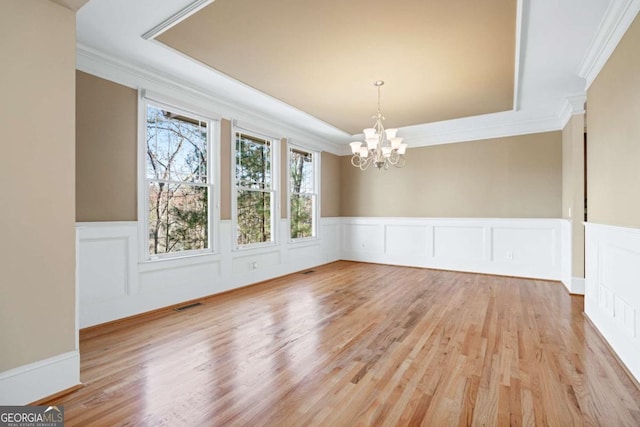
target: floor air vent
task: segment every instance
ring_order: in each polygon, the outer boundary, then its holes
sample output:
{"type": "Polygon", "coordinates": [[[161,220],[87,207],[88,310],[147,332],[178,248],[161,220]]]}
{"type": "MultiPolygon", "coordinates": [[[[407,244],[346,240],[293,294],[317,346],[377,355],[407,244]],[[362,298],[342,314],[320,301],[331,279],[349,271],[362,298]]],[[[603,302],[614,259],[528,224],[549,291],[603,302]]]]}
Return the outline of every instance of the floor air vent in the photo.
{"type": "Polygon", "coordinates": [[[202,303],[198,302],[196,302],[194,303],[178,307],[177,306],[174,310],[178,312],[184,311],[202,305],[202,303]]]}
{"type": "Polygon", "coordinates": [[[309,274],[313,273],[316,271],[314,270],[310,270],[300,273],[305,275],[309,274]]]}

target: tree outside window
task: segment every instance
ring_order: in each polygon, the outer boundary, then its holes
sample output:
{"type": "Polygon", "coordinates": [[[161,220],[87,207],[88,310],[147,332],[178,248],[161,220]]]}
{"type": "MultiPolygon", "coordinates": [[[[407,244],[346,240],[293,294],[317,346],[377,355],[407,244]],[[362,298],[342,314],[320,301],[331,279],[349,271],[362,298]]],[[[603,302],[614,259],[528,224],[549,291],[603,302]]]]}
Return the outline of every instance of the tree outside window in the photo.
{"type": "Polygon", "coordinates": [[[146,185],[148,209],[148,253],[149,257],[188,251],[202,251],[210,248],[209,200],[211,196],[208,159],[209,137],[209,127],[206,121],[180,114],[149,104],[147,108],[146,127],[146,185]]]}
{"type": "Polygon", "coordinates": [[[242,246],[273,242],[273,228],[275,193],[273,186],[273,145],[272,141],[236,132],[236,160],[235,164],[236,188],[236,227],[237,245],[242,246]]]}
{"type": "Polygon", "coordinates": [[[311,237],[315,236],[315,220],[316,190],[314,160],[314,153],[291,147],[289,151],[290,193],[290,233],[291,239],[298,239],[311,237]]]}

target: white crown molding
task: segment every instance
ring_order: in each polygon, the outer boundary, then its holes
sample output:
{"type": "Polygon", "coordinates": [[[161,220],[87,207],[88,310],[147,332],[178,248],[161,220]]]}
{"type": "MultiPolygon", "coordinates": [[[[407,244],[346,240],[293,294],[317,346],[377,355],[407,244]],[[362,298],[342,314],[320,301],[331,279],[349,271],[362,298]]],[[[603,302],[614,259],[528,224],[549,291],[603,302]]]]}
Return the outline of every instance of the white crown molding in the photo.
{"type": "Polygon", "coordinates": [[[520,107],[519,105],[520,99],[521,65],[524,60],[524,50],[523,48],[526,44],[526,23],[525,16],[528,16],[528,8],[526,8],[529,3],[525,4],[525,0],[517,0],[516,23],[515,46],[514,82],[513,103],[513,110],[518,111],[520,107]]]}
{"type": "Polygon", "coordinates": [[[207,89],[195,86],[183,80],[168,75],[159,71],[126,62],[84,45],[78,43],[76,47],[76,69],[83,72],[135,89],[148,89],[171,97],[175,99],[179,99],[228,119],[238,119],[248,123],[252,123],[264,129],[269,129],[271,134],[278,135],[284,138],[295,139],[299,143],[311,148],[336,154],[341,154],[343,145],[323,138],[270,116],[269,117],[234,104],[217,96],[207,89]]]}
{"type": "MultiPolygon", "coordinates": [[[[399,129],[399,135],[403,137],[409,148],[480,140],[554,131],[562,129],[560,117],[544,111],[537,115],[523,114],[519,112],[509,111],[505,112],[465,118],[399,129]]],[[[547,111],[555,111],[550,107],[547,111]]]]}
{"type": "Polygon", "coordinates": [[[580,94],[572,96],[566,98],[565,103],[561,111],[560,115],[561,129],[563,129],[573,115],[586,114],[585,105],[587,98],[586,94],[580,94]]]}
{"type": "Polygon", "coordinates": [[[586,79],[586,86],[585,90],[589,88],[611,55],[640,10],[640,0],[612,0],[609,5],[579,70],[579,76],[586,79]]]}
{"type": "Polygon", "coordinates": [[[161,34],[165,31],[169,29],[213,2],[214,0],[196,0],[187,6],[152,28],[148,31],[142,34],[142,38],[146,40],[154,38],[161,34]]]}
{"type": "MultiPolygon", "coordinates": [[[[564,126],[564,108],[562,115],[556,115],[552,112],[557,111],[557,107],[550,106],[536,114],[526,114],[522,112],[508,111],[445,121],[421,125],[411,126],[398,129],[398,136],[403,138],[409,149],[420,147],[454,143],[468,142],[487,139],[522,135],[562,130],[564,126]]],[[[352,155],[349,146],[345,144],[342,150],[341,155],[352,155]]],[[[363,135],[353,135],[354,140],[363,140],[363,135]]]]}

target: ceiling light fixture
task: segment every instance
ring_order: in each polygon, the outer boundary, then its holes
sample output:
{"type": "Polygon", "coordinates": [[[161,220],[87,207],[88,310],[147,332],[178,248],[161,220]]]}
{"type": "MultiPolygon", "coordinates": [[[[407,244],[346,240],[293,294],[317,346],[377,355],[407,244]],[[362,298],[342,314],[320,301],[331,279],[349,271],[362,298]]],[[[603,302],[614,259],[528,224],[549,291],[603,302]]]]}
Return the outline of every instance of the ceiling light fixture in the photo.
{"type": "Polygon", "coordinates": [[[358,141],[349,143],[354,157],[351,160],[352,165],[359,168],[364,171],[373,163],[377,169],[388,169],[390,164],[401,169],[405,164],[404,155],[408,144],[402,142],[402,138],[396,137],[397,129],[384,129],[382,122],[385,119],[380,110],[380,89],[384,82],[382,81],[377,81],[373,84],[378,88],[378,105],[377,114],[373,116],[375,123],[373,128],[368,128],[363,130],[365,142],[358,141]]]}

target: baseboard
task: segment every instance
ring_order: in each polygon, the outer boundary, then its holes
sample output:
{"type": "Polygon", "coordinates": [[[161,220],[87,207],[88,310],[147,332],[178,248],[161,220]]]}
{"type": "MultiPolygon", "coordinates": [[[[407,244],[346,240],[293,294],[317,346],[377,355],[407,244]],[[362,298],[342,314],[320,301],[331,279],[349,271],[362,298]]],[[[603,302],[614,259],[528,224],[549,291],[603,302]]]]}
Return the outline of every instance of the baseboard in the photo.
{"type": "Polygon", "coordinates": [[[586,283],[584,278],[572,277],[570,293],[576,295],[584,295],[585,293],[585,283],[586,283]]]}
{"type": "Polygon", "coordinates": [[[585,284],[586,282],[584,278],[571,277],[568,279],[563,278],[561,281],[564,286],[569,294],[574,295],[585,295],[585,284]]]}
{"type": "Polygon", "coordinates": [[[77,391],[83,388],[85,384],[78,384],[74,386],[60,391],[52,395],[50,395],[36,401],[29,403],[29,406],[42,406],[50,404],[54,405],[56,401],[60,398],[77,391]]]}
{"type": "Polygon", "coordinates": [[[638,390],[640,390],[640,379],[636,378],[631,370],[620,357],[613,347],[587,313],[583,313],[584,317],[594,330],[611,354],[616,360],[628,377],[638,390]]]}
{"type": "Polygon", "coordinates": [[[65,353],[0,373],[0,405],[25,405],[55,394],[80,384],[80,356],[78,350],[65,353]]]}

